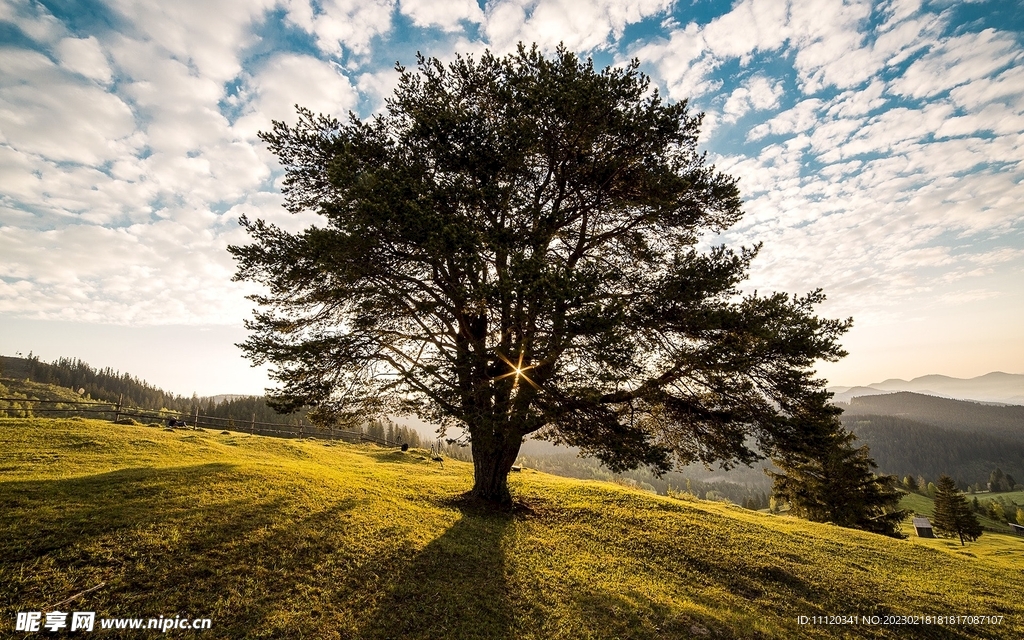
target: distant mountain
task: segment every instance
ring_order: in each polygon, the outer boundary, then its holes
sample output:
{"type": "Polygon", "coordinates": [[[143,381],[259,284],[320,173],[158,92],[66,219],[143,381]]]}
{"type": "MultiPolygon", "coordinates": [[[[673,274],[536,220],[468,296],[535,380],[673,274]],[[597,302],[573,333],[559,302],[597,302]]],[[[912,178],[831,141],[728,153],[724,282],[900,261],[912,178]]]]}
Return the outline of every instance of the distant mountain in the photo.
{"type": "Polygon", "coordinates": [[[834,392],[833,402],[849,404],[852,398],[857,397],[892,393],[891,391],[881,390],[870,387],[858,386],[856,387],[831,387],[827,390],[834,392]]]}
{"type": "Polygon", "coordinates": [[[983,402],[1024,405],[1024,374],[1011,374],[1000,372],[992,372],[975,378],[963,379],[940,375],[928,375],[916,378],[909,381],[894,378],[864,386],[852,387],[832,387],[828,389],[835,393],[835,402],[849,402],[850,398],[889,392],[907,391],[935,396],[983,402]]]}
{"type": "Polygon", "coordinates": [[[882,415],[898,417],[955,431],[990,434],[1006,438],[1024,443],[1024,406],[1009,405],[1005,406],[992,405],[975,402],[951,399],[910,392],[898,392],[889,394],[855,397],[845,411],[846,416],[865,415],[882,415]]]}
{"type": "Polygon", "coordinates": [[[943,473],[950,475],[959,481],[984,485],[990,473],[997,467],[1017,478],[1024,478],[1024,406],[1001,406],[944,398],[909,392],[896,392],[852,398],[842,417],[844,425],[868,446],[881,471],[887,473],[922,475],[931,480],[943,473]]]}

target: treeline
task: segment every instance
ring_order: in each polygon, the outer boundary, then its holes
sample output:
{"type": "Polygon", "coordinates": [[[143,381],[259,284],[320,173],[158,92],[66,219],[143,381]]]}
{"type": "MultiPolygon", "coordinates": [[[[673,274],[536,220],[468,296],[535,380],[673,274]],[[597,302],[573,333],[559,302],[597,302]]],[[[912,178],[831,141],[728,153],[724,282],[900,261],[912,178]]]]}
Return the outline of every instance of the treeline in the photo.
{"type": "Polygon", "coordinates": [[[867,445],[881,472],[900,476],[909,475],[936,478],[943,474],[951,476],[963,487],[979,483],[984,484],[993,468],[997,467],[1018,478],[1024,478],[1024,443],[987,433],[953,430],[889,415],[853,414],[847,412],[842,417],[845,427],[856,435],[859,441],[867,445]]]}
{"type": "MultiPolygon", "coordinates": [[[[1004,472],[999,467],[989,473],[987,482],[966,483],[968,482],[954,480],[958,489],[963,492],[970,494],[986,492],[993,493],[1004,493],[1014,491],[1024,491],[1024,485],[1020,484],[1013,476],[1004,472]]],[[[902,486],[906,491],[918,493],[931,498],[935,497],[937,490],[937,485],[933,482],[928,481],[924,476],[905,475],[902,480],[902,486]]]]}
{"type": "Polygon", "coordinates": [[[110,368],[96,369],[78,358],[60,358],[50,363],[43,362],[31,352],[27,358],[0,356],[0,378],[21,380],[79,391],[78,399],[115,403],[120,401],[123,406],[155,411],[165,410],[187,416],[194,416],[197,410],[199,415],[226,419],[240,427],[254,420],[258,422],[293,425],[306,421],[306,411],[290,414],[280,414],[268,406],[263,396],[240,396],[217,402],[214,397],[180,396],[165,391],[127,373],[121,373],[110,368]]]}
{"type": "Polygon", "coordinates": [[[168,393],[133,376],[109,368],[97,369],[77,358],[60,358],[51,363],[42,362],[38,357],[30,353],[27,358],[16,358],[0,356],[0,376],[19,379],[28,379],[35,382],[69,388],[75,390],[84,390],[83,397],[96,400],[115,403],[122,397],[123,404],[153,410],[165,409],[184,412],[195,406],[198,398],[188,398],[168,393]]]}
{"type": "Polygon", "coordinates": [[[374,420],[363,426],[363,432],[372,437],[394,443],[402,443],[407,444],[411,447],[420,448],[423,446],[421,439],[417,431],[408,427],[397,424],[389,420],[374,420]]]}
{"type": "Polygon", "coordinates": [[[615,482],[661,495],[688,494],[703,499],[730,502],[753,509],[768,509],[770,499],[767,491],[757,485],[734,482],[698,480],[678,472],[670,472],[658,477],[648,470],[642,469],[619,474],[613,473],[594,458],[580,458],[570,453],[538,456],[520,456],[519,463],[526,467],[561,476],[615,482]]]}
{"type": "Polygon", "coordinates": [[[228,420],[228,428],[235,426],[242,428],[251,421],[276,424],[309,424],[305,409],[293,414],[279,414],[266,403],[265,396],[240,396],[217,402],[212,398],[200,398],[189,404],[187,411],[191,415],[197,405],[199,409],[199,417],[206,416],[228,420]]]}
{"type": "MultiPolygon", "coordinates": [[[[1000,495],[1015,491],[1017,496],[1024,488],[1012,475],[1003,472],[999,467],[991,471],[985,483],[977,482],[972,484],[964,482],[956,482],[957,488],[968,495],[968,503],[975,514],[986,516],[999,523],[1013,522],[1024,526],[1024,504],[1020,504],[1008,495],[1000,495]]],[[[924,477],[907,475],[902,480],[902,486],[904,490],[935,499],[939,492],[938,486],[924,477]]]]}

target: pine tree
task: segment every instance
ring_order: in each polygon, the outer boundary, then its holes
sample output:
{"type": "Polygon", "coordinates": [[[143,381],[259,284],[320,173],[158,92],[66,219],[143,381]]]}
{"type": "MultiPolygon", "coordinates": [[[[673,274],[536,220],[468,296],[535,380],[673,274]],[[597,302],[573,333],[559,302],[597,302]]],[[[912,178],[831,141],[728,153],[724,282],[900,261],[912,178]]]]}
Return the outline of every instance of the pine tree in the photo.
{"type": "Polygon", "coordinates": [[[866,446],[854,447],[855,436],[843,429],[828,415],[811,418],[818,425],[807,429],[816,434],[815,441],[809,442],[802,453],[773,459],[782,473],[766,472],[774,479],[773,494],[790,505],[790,513],[813,521],[824,522],[900,538],[899,524],[906,518],[906,512],[897,508],[902,494],[897,488],[898,478],[894,476],[876,476],[872,471],[876,465],[870,457],[866,446]]]}
{"type": "Polygon", "coordinates": [[[989,488],[991,492],[1005,491],[1005,476],[1001,469],[997,468],[990,474],[989,483],[989,488]]]}
{"type": "Polygon", "coordinates": [[[937,486],[932,524],[935,531],[941,535],[952,537],[959,536],[962,546],[968,541],[975,541],[982,535],[982,529],[980,523],[972,512],[966,499],[958,489],[954,480],[948,476],[942,475],[937,486]]]}

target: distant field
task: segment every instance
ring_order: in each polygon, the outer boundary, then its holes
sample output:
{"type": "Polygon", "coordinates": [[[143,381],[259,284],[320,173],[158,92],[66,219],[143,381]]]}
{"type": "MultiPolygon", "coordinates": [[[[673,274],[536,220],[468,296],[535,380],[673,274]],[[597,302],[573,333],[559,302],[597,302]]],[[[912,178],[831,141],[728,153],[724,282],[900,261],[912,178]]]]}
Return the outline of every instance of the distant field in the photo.
{"type": "MultiPolygon", "coordinates": [[[[931,517],[934,510],[934,501],[930,498],[915,493],[905,494],[899,506],[904,509],[911,510],[921,515],[931,517]]],[[[980,514],[976,514],[983,527],[990,532],[993,530],[1000,533],[1011,534],[1011,531],[1007,523],[994,520],[985,515],[980,514]]],[[[991,494],[978,494],[979,500],[984,501],[991,494]]],[[[1013,496],[1009,493],[992,494],[992,495],[1003,496],[1013,496]]],[[[973,496],[970,495],[965,497],[970,501],[973,496]]],[[[1024,537],[1020,539],[1024,542],[1024,537]]]]}
{"type": "Polygon", "coordinates": [[[0,432],[0,635],[11,635],[16,612],[38,610],[103,582],[105,586],[66,606],[64,610],[95,610],[99,616],[184,616],[212,618],[211,632],[169,632],[174,637],[219,638],[855,638],[1019,638],[1024,636],[1024,607],[1019,598],[1024,542],[1005,535],[1005,553],[983,552],[981,543],[961,548],[946,541],[896,540],[708,502],[664,498],[606,483],[577,481],[529,471],[513,475],[513,492],[523,505],[514,513],[490,513],[453,498],[471,485],[471,465],[446,460],[443,469],[420,451],[399,451],[310,440],[280,440],[234,433],[176,431],[87,420],[1,419],[0,432]],[[902,626],[860,623],[860,615],[996,615],[1002,623],[902,626]],[[798,616],[858,615],[858,625],[800,625],[798,616]]]}
{"type": "Polygon", "coordinates": [[[980,493],[967,496],[969,500],[976,495],[980,501],[984,502],[986,499],[990,499],[1000,497],[1007,501],[1013,502],[1019,505],[1024,504],[1024,491],[1010,491],[1012,492],[980,493]]]}

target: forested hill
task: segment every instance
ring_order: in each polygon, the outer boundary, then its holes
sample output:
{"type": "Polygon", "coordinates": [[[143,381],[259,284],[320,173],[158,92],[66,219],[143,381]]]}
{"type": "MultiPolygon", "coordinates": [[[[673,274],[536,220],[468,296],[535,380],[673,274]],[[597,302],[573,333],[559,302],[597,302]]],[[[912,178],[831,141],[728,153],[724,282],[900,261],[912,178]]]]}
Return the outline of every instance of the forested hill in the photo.
{"type": "Polygon", "coordinates": [[[1013,405],[1003,406],[943,398],[909,392],[899,392],[890,394],[855,397],[848,406],[843,405],[846,417],[863,416],[890,416],[960,432],[981,433],[1024,444],[1024,406],[1013,405]]]}
{"type": "Polygon", "coordinates": [[[167,409],[186,412],[198,402],[204,405],[203,398],[189,398],[169,393],[127,373],[121,373],[110,368],[97,369],[78,359],[62,358],[48,364],[31,355],[27,358],[0,356],[0,377],[29,380],[78,390],[84,388],[84,394],[95,400],[116,402],[121,398],[124,405],[154,410],[167,409]]]}
{"type": "Polygon", "coordinates": [[[859,440],[870,447],[871,454],[882,472],[903,475],[920,475],[932,480],[941,474],[948,474],[962,484],[984,484],[996,467],[1018,478],[1024,477],[1024,406],[1000,406],[938,397],[908,392],[888,394],[855,397],[849,405],[840,404],[845,410],[842,418],[845,426],[856,434],[859,440]]]}
{"type": "Polygon", "coordinates": [[[880,472],[901,475],[923,476],[932,480],[943,474],[950,475],[962,485],[980,483],[983,487],[996,467],[1017,478],[1024,478],[1024,443],[995,435],[953,430],[892,416],[847,414],[843,416],[844,425],[855,434],[860,442],[867,444],[880,472]]]}

